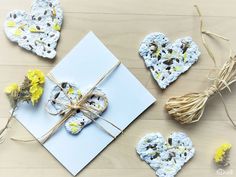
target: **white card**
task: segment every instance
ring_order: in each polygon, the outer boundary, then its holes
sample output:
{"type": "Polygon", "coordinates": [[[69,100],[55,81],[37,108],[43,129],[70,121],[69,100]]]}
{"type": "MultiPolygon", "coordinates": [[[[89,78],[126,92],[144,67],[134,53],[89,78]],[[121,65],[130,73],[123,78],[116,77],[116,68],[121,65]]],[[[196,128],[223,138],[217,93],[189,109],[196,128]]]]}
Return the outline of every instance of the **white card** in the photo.
{"type": "MultiPolygon", "coordinates": [[[[107,110],[101,115],[106,119],[110,121],[123,130],[152,104],[156,101],[155,99],[143,86],[128,70],[122,63],[111,75],[98,85],[98,88],[104,92],[108,98],[109,104],[107,110]]],[[[110,52],[92,32],[89,32],[51,72],[61,82],[66,81],[77,84],[79,88],[87,88],[92,85],[105,73],[118,62],[117,58],[110,52]]],[[[77,135],[72,135],[67,132],[63,126],[45,143],[43,145],[71,174],[75,175],[79,172],[105,148],[113,141],[113,138],[108,134],[100,129],[93,123],[87,126],[77,135]]],[[[34,107],[30,104],[25,103],[21,104],[15,114],[17,120],[38,139],[43,135],[62,118],[59,116],[51,116],[45,109],[45,105],[47,102],[51,91],[55,84],[47,79],[45,83],[45,90],[40,102],[34,107]]],[[[120,132],[110,125],[98,118],[97,122],[117,136],[120,132]]]]}

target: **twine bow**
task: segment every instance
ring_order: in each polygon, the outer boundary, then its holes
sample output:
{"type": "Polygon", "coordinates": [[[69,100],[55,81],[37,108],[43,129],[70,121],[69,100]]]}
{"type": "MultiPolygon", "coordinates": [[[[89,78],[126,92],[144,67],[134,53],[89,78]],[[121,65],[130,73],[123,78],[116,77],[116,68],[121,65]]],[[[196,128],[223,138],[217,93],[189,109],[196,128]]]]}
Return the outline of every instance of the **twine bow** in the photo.
{"type": "MultiPolygon", "coordinates": [[[[70,102],[69,104],[66,104],[55,99],[53,100],[48,100],[50,101],[54,101],[55,103],[62,104],[66,109],[60,111],[55,113],[50,111],[48,108],[48,102],[45,108],[46,110],[49,114],[54,115],[63,115],[63,117],[46,133],[41,137],[39,139],[40,143],[44,144],[49,138],[53,136],[60,127],[72,116],[76,114],[79,109],[88,119],[90,119],[96,125],[105,132],[109,135],[114,138],[116,138],[116,136],[111,133],[105,128],[97,122],[96,123],[95,117],[98,117],[104,121],[108,123],[121,132],[122,132],[122,130],[114,124],[111,122],[105,119],[101,116],[99,114],[99,110],[87,104],[88,99],[93,95],[97,95],[101,96],[104,100],[105,101],[105,105],[100,112],[103,112],[106,108],[108,103],[106,96],[95,91],[98,85],[108,77],[120,64],[120,62],[117,62],[109,71],[99,78],[97,82],[83,95],[78,99],[76,100],[71,99],[67,92],[61,87],[61,83],[57,81],[57,80],[53,75],[52,73],[48,73],[47,77],[58,86],[70,102]]],[[[27,142],[31,142],[36,140],[25,140],[13,138],[11,138],[12,140],[16,141],[27,142]]]]}
{"type": "MultiPolygon", "coordinates": [[[[231,49],[230,52],[230,57],[219,71],[214,79],[212,84],[209,88],[202,92],[198,93],[190,93],[183,96],[179,96],[170,98],[166,104],[165,107],[170,115],[174,117],[178,121],[182,124],[187,124],[196,122],[200,120],[203,114],[205,109],[206,103],[209,99],[209,98],[217,93],[219,94],[225,109],[227,116],[236,129],[236,125],[230,116],[222,95],[220,92],[226,88],[231,92],[230,88],[229,86],[236,81],[236,56],[232,57],[231,54],[231,49]]],[[[214,61],[215,67],[216,65],[215,58],[212,52],[209,48],[207,44],[203,35],[204,34],[210,35],[214,37],[218,37],[227,41],[229,40],[217,34],[207,31],[203,30],[202,16],[198,7],[195,6],[199,15],[200,19],[200,27],[202,40],[203,44],[212,60],[214,61]]]]}
{"type": "MultiPolygon", "coordinates": [[[[111,122],[101,117],[98,112],[99,110],[91,106],[87,102],[89,98],[94,95],[98,95],[102,97],[105,101],[105,106],[99,111],[103,112],[106,109],[107,105],[107,99],[104,95],[97,93],[99,92],[94,92],[98,85],[110,75],[120,64],[120,62],[117,62],[111,69],[100,78],[98,80],[84,95],[81,95],[80,99],[76,100],[71,99],[68,94],[69,93],[65,92],[61,85],[51,73],[48,74],[48,78],[53,82],[59,87],[60,87],[63,92],[70,102],[70,104],[63,105],[67,108],[66,109],[61,111],[65,114],[64,115],[61,120],[44,135],[41,141],[41,143],[45,143],[58,129],[65,122],[72,116],[76,114],[78,110],[82,111],[84,115],[94,123],[101,129],[111,136],[111,137],[115,138],[115,136],[111,134],[111,133],[98,123],[96,122],[94,117],[98,117],[111,125],[121,132],[122,132],[122,130],[111,122]]],[[[50,100],[62,104],[64,104],[57,100],[50,100]]],[[[46,109],[50,114],[54,114],[49,111],[49,110],[46,105],[46,109]]]]}

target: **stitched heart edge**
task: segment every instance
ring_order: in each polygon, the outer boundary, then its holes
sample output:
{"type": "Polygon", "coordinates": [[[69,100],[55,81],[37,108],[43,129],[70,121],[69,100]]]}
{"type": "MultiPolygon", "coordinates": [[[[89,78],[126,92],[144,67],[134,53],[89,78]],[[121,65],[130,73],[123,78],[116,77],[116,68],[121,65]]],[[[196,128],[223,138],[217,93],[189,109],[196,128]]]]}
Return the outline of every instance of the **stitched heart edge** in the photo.
{"type": "MultiPolygon", "coordinates": [[[[156,81],[160,87],[161,89],[165,89],[167,87],[172,83],[177,80],[179,76],[189,70],[194,63],[197,62],[201,53],[200,54],[199,48],[196,43],[192,40],[192,38],[188,36],[183,38],[180,38],[174,41],[175,42],[170,42],[168,38],[162,33],[158,32],[154,32],[147,35],[141,43],[139,50],[139,54],[143,59],[147,68],[151,71],[152,75],[152,76],[156,81]],[[165,45],[164,49],[169,49],[166,47],[171,47],[175,46],[172,44],[178,44],[176,43],[182,40],[187,41],[191,41],[191,47],[188,47],[193,50],[194,48],[196,51],[196,56],[193,58],[188,59],[188,63],[185,63],[182,71],[180,72],[175,72],[173,77],[171,78],[169,74],[168,77],[170,77],[170,79],[164,79],[164,81],[162,81],[156,78],[157,74],[154,70],[151,69],[152,65],[157,63],[152,63],[157,60],[158,60],[157,57],[151,57],[152,52],[150,50],[150,44],[153,43],[160,46],[165,45]]],[[[158,63],[160,65],[164,63],[158,63]]]]}
{"type": "Polygon", "coordinates": [[[162,177],[172,177],[176,175],[187,162],[189,162],[194,155],[195,153],[195,149],[192,143],[192,141],[185,133],[181,132],[174,132],[169,135],[167,139],[164,138],[161,133],[157,132],[158,133],[152,133],[148,134],[141,138],[136,147],[136,151],[139,156],[141,160],[145,161],[153,170],[155,170],[157,176],[162,177]],[[155,165],[151,165],[153,164],[146,159],[145,160],[145,155],[147,155],[145,151],[143,152],[142,153],[142,148],[147,147],[146,145],[151,145],[147,143],[151,143],[150,139],[155,139],[153,140],[160,139],[162,143],[167,144],[173,144],[171,145],[175,147],[176,146],[172,143],[176,144],[176,142],[173,142],[173,136],[176,136],[177,134],[177,138],[179,135],[180,137],[181,138],[176,141],[183,141],[185,138],[188,143],[189,141],[189,146],[190,150],[189,151],[190,155],[185,160],[183,163],[184,164],[180,164],[180,168],[176,170],[176,171],[173,175],[169,176],[166,174],[162,175],[160,173],[159,175],[155,165]],[[171,137],[171,141],[170,139],[171,137]],[[150,142],[148,142],[149,140],[150,142]]]}

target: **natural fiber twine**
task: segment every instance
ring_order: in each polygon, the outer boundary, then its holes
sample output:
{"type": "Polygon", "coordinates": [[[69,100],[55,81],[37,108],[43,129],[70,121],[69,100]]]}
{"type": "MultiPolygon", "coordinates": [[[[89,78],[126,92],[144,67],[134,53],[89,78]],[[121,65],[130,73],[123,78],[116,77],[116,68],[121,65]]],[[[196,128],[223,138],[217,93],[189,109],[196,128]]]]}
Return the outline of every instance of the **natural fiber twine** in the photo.
{"type": "MultiPolygon", "coordinates": [[[[112,68],[101,76],[96,82],[87,92],[84,96],[83,94],[81,99],[75,102],[68,97],[68,98],[71,102],[71,104],[67,105],[69,110],[52,128],[39,138],[37,139],[25,139],[13,138],[12,136],[11,140],[21,142],[33,142],[38,141],[42,144],[43,144],[53,136],[57,131],[69,118],[75,114],[78,109],[80,109],[83,113],[89,119],[99,128],[105,132],[109,135],[114,139],[117,137],[111,133],[105,128],[101,125],[93,118],[94,116],[98,117],[112,126],[118,130],[123,134],[123,130],[122,130],[117,126],[111,122],[105,119],[101,116],[95,110],[90,107],[86,107],[86,103],[87,99],[91,97],[94,93],[93,92],[101,82],[105,80],[108,77],[117,69],[121,62],[117,62],[112,68]]],[[[54,77],[52,73],[49,73],[47,76],[50,80],[58,86],[60,87],[60,82],[54,77]]],[[[52,113],[45,107],[46,110],[49,114],[54,115],[54,113],[52,113]]],[[[105,99],[107,98],[103,95],[99,95],[105,99]]],[[[67,96],[67,94],[65,91],[65,96],[67,96]]],[[[63,88],[61,88],[62,90],[63,92],[63,88]]],[[[55,101],[57,100],[52,100],[55,101]]]]}
{"type": "MultiPolygon", "coordinates": [[[[212,85],[204,91],[199,93],[193,92],[195,93],[189,93],[183,96],[178,96],[170,98],[166,104],[165,107],[170,115],[175,119],[182,124],[188,124],[198,122],[201,118],[205,110],[206,104],[210,97],[214,96],[218,94],[220,97],[223,103],[227,116],[236,129],[236,125],[230,116],[222,95],[220,92],[226,88],[231,92],[230,87],[228,87],[236,81],[236,56],[232,57],[230,53],[229,61],[228,59],[223,66],[218,72],[216,76],[212,82],[212,85]]],[[[229,40],[221,36],[211,32],[203,30],[203,25],[202,16],[198,8],[195,4],[195,8],[197,9],[200,19],[200,27],[202,40],[203,44],[212,60],[214,61],[215,67],[216,65],[215,59],[213,54],[209,48],[203,35],[209,35],[213,37],[218,37],[225,40],[229,41],[229,40]]]]}

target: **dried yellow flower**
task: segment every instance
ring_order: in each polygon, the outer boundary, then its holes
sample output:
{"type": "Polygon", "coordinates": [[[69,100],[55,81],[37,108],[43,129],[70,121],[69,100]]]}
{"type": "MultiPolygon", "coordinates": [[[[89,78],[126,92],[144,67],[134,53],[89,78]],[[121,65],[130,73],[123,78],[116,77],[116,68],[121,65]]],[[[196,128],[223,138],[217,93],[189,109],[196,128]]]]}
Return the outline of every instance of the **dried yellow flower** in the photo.
{"type": "Polygon", "coordinates": [[[30,94],[32,104],[34,105],[38,101],[41,96],[43,92],[43,88],[40,85],[44,83],[45,81],[45,77],[42,71],[41,71],[37,69],[33,70],[29,70],[27,74],[27,78],[29,79],[31,86],[30,84],[30,89],[29,91],[31,95],[30,94]]]}
{"type": "Polygon", "coordinates": [[[12,111],[11,115],[8,119],[7,123],[6,124],[0,131],[0,138],[4,132],[10,127],[8,126],[12,119],[15,111],[17,107],[19,102],[25,102],[23,101],[30,102],[30,100],[33,106],[40,98],[43,92],[43,84],[45,81],[45,77],[43,73],[40,70],[36,69],[34,70],[29,70],[23,82],[20,87],[18,84],[14,83],[9,86],[4,90],[5,92],[8,96],[13,110],[12,111]]]}
{"type": "Polygon", "coordinates": [[[35,84],[30,87],[31,101],[33,105],[37,102],[38,102],[38,101],[40,98],[43,92],[43,88],[40,86],[36,84],[35,84]]]}
{"type": "Polygon", "coordinates": [[[35,83],[39,84],[43,84],[45,81],[45,77],[42,71],[41,71],[37,69],[33,70],[29,70],[27,74],[27,78],[31,81],[31,84],[37,84],[35,83]]]}
{"type": "Polygon", "coordinates": [[[231,144],[225,143],[226,144],[222,144],[219,148],[217,148],[214,158],[215,163],[219,165],[225,166],[229,165],[227,158],[227,155],[230,150],[232,146],[231,144]]]}
{"type": "Polygon", "coordinates": [[[20,91],[20,88],[18,84],[14,83],[5,88],[4,92],[8,94],[11,94],[15,92],[15,93],[20,91]]]}
{"type": "Polygon", "coordinates": [[[33,105],[39,100],[43,92],[43,90],[42,86],[45,81],[45,77],[42,71],[41,71],[37,69],[33,70],[29,70],[27,73],[26,78],[22,84],[21,87],[17,84],[15,83],[12,84],[5,89],[5,93],[7,93],[10,99],[11,103],[13,103],[14,107],[20,101],[27,101],[27,102],[31,101],[33,105]]]}

